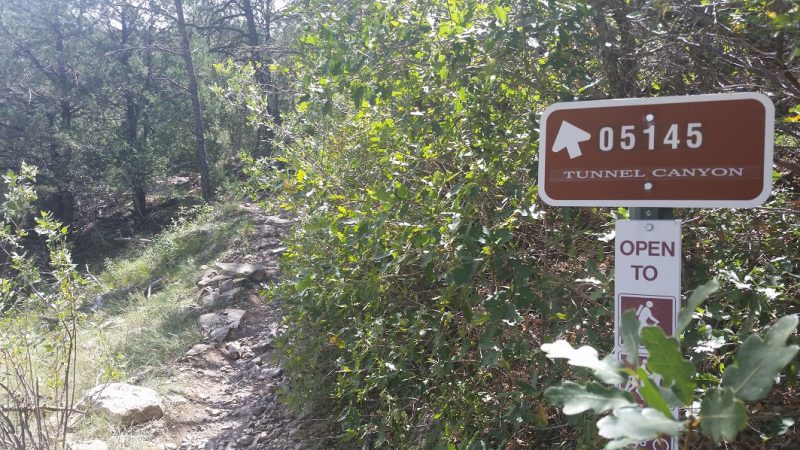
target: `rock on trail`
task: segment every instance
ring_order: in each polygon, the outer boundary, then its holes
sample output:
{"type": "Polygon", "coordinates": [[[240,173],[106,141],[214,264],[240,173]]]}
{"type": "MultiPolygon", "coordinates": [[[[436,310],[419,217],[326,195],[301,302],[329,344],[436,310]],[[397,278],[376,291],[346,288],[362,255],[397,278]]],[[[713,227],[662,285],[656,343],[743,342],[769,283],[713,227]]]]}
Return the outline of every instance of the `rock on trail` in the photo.
{"type": "Polygon", "coordinates": [[[226,275],[230,276],[246,278],[256,282],[263,281],[267,276],[265,269],[265,267],[259,264],[223,262],[218,262],[214,265],[221,270],[226,275]]]}
{"type": "Polygon", "coordinates": [[[122,383],[111,383],[96,386],[87,392],[84,398],[90,413],[102,415],[111,421],[123,426],[129,426],[141,424],[152,420],[161,418],[164,414],[164,405],[160,396],[154,389],[122,383]]]}
{"type": "Polygon", "coordinates": [[[233,309],[230,308],[217,312],[202,314],[198,320],[198,324],[201,329],[208,337],[211,342],[219,343],[226,339],[231,332],[238,329],[246,311],[239,309],[233,309]]]}
{"type": "Polygon", "coordinates": [[[67,450],[108,450],[108,445],[104,441],[95,439],[95,440],[67,443],[67,450]]]}

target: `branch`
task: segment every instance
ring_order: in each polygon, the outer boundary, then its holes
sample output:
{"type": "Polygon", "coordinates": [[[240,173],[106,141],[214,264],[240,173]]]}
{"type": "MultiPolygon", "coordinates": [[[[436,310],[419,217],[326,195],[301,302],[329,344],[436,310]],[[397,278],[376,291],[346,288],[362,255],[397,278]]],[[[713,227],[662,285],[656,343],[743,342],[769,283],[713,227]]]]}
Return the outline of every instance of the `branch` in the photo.
{"type": "Polygon", "coordinates": [[[800,164],[795,163],[787,160],[778,158],[774,158],[775,165],[782,169],[787,170],[793,173],[800,174],[800,164]]]}
{"type": "Polygon", "coordinates": [[[592,305],[599,308],[606,309],[606,308],[594,299],[584,292],[574,286],[574,283],[568,281],[559,275],[551,272],[541,271],[542,275],[555,281],[560,285],[565,288],[571,291],[580,297],[583,301],[587,302],[592,305]]]}
{"type": "Polygon", "coordinates": [[[186,93],[188,93],[188,88],[182,85],[176,81],[166,76],[163,76],[159,77],[155,77],[156,80],[164,80],[175,87],[176,88],[186,93]]]}

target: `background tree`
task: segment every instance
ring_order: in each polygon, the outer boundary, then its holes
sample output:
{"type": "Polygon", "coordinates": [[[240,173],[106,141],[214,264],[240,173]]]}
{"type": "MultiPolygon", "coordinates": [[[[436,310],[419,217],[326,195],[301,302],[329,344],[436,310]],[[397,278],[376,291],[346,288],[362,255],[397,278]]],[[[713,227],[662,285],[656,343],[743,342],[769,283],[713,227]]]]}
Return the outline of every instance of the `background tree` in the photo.
{"type": "MultiPolygon", "coordinates": [[[[274,0],[254,0],[226,1],[208,0],[200,3],[198,9],[204,12],[195,26],[207,37],[210,51],[221,61],[230,60],[241,64],[250,63],[255,70],[255,79],[267,99],[264,110],[255,112],[263,118],[270,118],[268,122],[256,122],[252,152],[260,156],[272,154],[274,134],[273,127],[281,123],[280,100],[280,81],[275,80],[271,66],[275,60],[275,54],[283,53],[286,49],[273,38],[273,28],[282,26],[290,10],[285,3],[282,9],[276,9],[274,0]]],[[[240,105],[242,113],[237,118],[239,123],[254,112],[248,110],[245,104],[240,105]]]]}
{"type": "Polygon", "coordinates": [[[74,153],[86,150],[81,145],[81,133],[77,132],[92,100],[88,94],[94,82],[84,63],[92,59],[96,50],[86,39],[91,32],[92,21],[86,15],[86,2],[30,2],[9,0],[3,2],[0,19],[0,31],[3,35],[5,57],[16,62],[7,66],[5,80],[8,86],[4,95],[12,97],[7,104],[24,107],[18,118],[25,117],[25,128],[31,132],[22,134],[15,144],[23,147],[15,160],[20,161],[20,154],[32,156],[35,163],[43,167],[42,180],[51,188],[50,199],[46,202],[57,218],[68,224],[73,222],[76,207],[74,153]]]}
{"type": "Polygon", "coordinates": [[[188,89],[192,104],[192,113],[196,143],[196,163],[200,171],[201,187],[203,199],[207,201],[211,199],[212,192],[206,148],[204,119],[202,105],[200,101],[199,87],[193,61],[191,47],[184,14],[183,0],[175,0],[174,4],[176,12],[176,21],[180,37],[181,50],[187,73],[189,82],[188,89]]]}

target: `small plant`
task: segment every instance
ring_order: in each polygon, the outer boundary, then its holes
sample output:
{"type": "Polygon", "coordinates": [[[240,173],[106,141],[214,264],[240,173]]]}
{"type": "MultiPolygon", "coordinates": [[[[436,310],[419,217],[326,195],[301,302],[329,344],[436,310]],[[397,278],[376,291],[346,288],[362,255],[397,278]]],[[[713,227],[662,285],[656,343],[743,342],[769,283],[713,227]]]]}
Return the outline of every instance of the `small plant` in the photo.
{"type": "Polygon", "coordinates": [[[79,320],[77,288],[83,281],[75,270],[66,242],[67,228],[55,221],[49,213],[41,213],[35,220],[35,233],[45,239],[47,256],[45,273],[24,250],[23,241],[29,234],[27,224],[36,195],[33,186],[36,174],[36,168],[23,164],[19,174],[9,171],[3,178],[7,188],[4,201],[0,207],[0,325],[2,331],[0,335],[0,447],[20,449],[41,449],[62,448],[66,447],[66,433],[75,398],[75,365],[77,349],[76,331],[79,320]]]}
{"type": "MultiPolygon", "coordinates": [[[[593,347],[585,346],[576,349],[563,340],[541,345],[550,359],[563,358],[572,366],[588,368],[602,384],[592,381],[583,384],[567,381],[559,386],[549,387],[544,396],[549,402],[561,405],[565,414],[571,415],[589,412],[596,414],[611,413],[597,421],[599,434],[610,440],[605,449],[616,449],[663,436],[676,436],[685,430],[698,428],[716,442],[733,440],[746,425],[747,413],[744,402],[762,400],[771,390],[779,374],[792,360],[798,351],[798,345],[787,345],[786,341],[798,325],[797,315],[784,316],[770,327],[764,338],[754,334],[746,338],[736,352],[736,361],[723,372],[721,378],[698,372],[682,354],[680,340],[666,336],[659,327],[644,327],[639,332],[639,324],[633,311],[623,313],[621,328],[624,358],[610,355],[601,360],[593,347]],[[688,408],[686,420],[677,420],[672,411],[677,408],[688,408]],[[699,379],[716,381],[701,392],[696,387],[699,379]],[[639,354],[640,344],[646,348],[649,356],[641,358],[639,354]],[[636,401],[629,390],[636,390],[641,402],[636,401]]],[[[678,318],[678,335],[689,325],[694,311],[719,285],[713,280],[695,290],[678,318]]]]}

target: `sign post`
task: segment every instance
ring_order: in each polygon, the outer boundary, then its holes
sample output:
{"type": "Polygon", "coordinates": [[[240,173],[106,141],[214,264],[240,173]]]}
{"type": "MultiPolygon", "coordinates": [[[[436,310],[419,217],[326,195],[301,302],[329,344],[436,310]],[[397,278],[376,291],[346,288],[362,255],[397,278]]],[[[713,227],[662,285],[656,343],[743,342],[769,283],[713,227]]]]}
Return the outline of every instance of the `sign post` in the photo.
{"type": "MultiPolygon", "coordinates": [[[[616,221],[614,326],[615,352],[620,361],[627,361],[620,333],[621,315],[628,310],[634,311],[641,327],[658,326],[669,336],[675,336],[681,293],[681,222],[673,219],[672,207],[753,207],[761,205],[771,193],[773,145],[774,107],[768,97],[757,93],[727,94],[591,101],[553,104],[544,111],[540,125],[539,172],[539,196],[552,206],[603,206],[630,207],[630,220],[616,221]]],[[[673,450],[678,448],[676,439],[658,439],[639,443],[638,447],[653,450],[673,450]]],[[[630,380],[625,387],[637,398],[638,386],[630,380]]],[[[647,361],[648,351],[642,346],[638,352],[642,361],[647,361]]]]}

